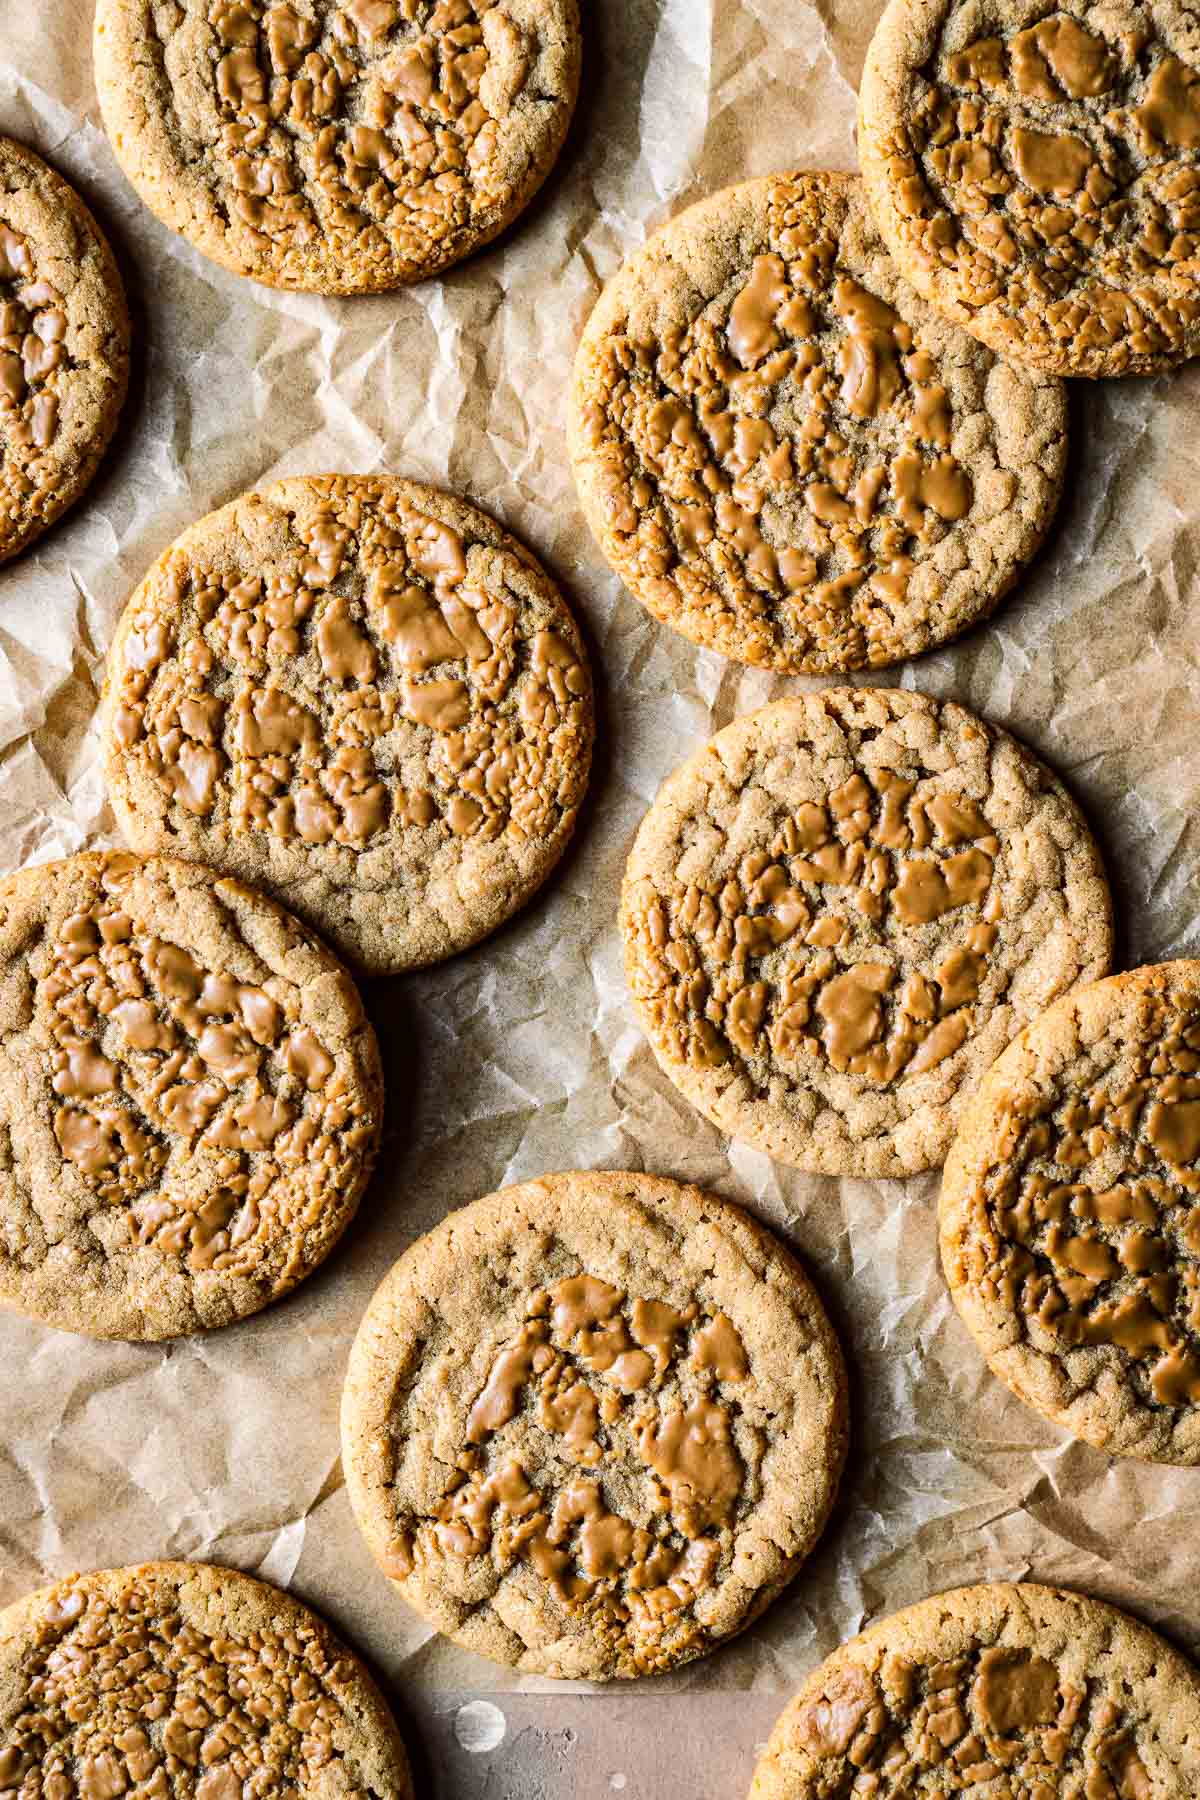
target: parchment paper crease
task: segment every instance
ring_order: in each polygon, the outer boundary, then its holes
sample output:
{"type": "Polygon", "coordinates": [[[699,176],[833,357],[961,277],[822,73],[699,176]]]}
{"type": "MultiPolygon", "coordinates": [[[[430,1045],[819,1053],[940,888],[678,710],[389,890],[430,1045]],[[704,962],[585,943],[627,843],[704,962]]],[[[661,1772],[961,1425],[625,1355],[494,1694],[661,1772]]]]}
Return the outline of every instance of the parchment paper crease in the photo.
{"type": "MultiPolygon", "coordinates": [[[[124,183],[102,136],[90,78],[88,0],[0,0],[0,128],[31,143],[81,185],[120,248],[136,311],[139,361],[124,430],[94,492],[40,548],[0,572],[0,866],[47,858],[110,839],[93,719],[104,650],[126,593],[181,527],[245,489],[288,471],[389,469],[464,489],[527,540],[561,577],[589,632],[601,686],[603,742],[577,848],[545,896],[500,937],[442,968],[370,992],[390,1069],[390,1150],[345,1249],[290,1302],[236,1329],[160,1349],[98,1345],[14,1319],[0,1319],[0,1601],[74,1568],[171,1554],[224,1559],[293,1587],[328,1613],[407,1694],[512,1686],[506,1675],[433,1639],[374,1571],[353,1527],[339,1474],[336,1414],[347,1345],[371,1289],[404,1245],[451,1209],[506,1182],[565,1166],[642,1167],[707,1183],[783,1229],[814,1271],[846,1339],[855,1373],[853,1456],[839,1513],[811,1567],[745,1640],[646,1693],[755,1687],[782,1692],[838,1641],[871,1618],[954,1582],[1026,1574],[1080,1585],[1124,1602],[1200,1650],[1200,1585],[1194,1578],[1200,1476],[1112,1462],[1039,1421],[989,1377],[947,1300],[934,1255],[936,1178],[877,1184],[803,1178],[717,1136],[658,1075],[625,996],[615,920],[618,881],[632,832],[662,779],[703,736],[788,687],[695,650],[650,620],[605,571],[576,508],[564,452],[563,402],[575,337],[603,278],[675,206],[727,181],[792,165],[853,167],[853,88],[877,7],[831,0],[592,0],[587,23],[585,92],[575,130],[544,196],[500,245],[443,281],[387,298],[337,302],[271,293],[215,268],[154,221],[124,183]]],[[[1200,952],[1193,900],[1200,849],[1200,689],[1195,614],[1200,532],[1200,370],[1080,391],[1074,396],[1074,463],[1061,525],[1034,573],[990,627],[885,679],[962,700],[1023,736],[1068,779],[1105,843],[1118,891],[1125,962],[1200,952]]]]}

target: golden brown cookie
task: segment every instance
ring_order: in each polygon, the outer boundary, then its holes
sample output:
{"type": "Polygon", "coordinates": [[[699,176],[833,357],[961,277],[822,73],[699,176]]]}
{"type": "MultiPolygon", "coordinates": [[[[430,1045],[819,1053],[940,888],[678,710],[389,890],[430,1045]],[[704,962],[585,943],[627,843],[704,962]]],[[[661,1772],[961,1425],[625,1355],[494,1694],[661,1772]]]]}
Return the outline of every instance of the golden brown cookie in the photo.
{"type": "Polygon", "coordinates": [[[115,428],[128,383],[130,324],[123,286],[110,247],[78,193],[32,151],[8,138],[0,138],[0,562],[12,557],[41,534],[78,499],[93,478],[115,428]]]}
{"type": "Polygon", "coordinates": [[[941,644],[990,614],[1042,540],[1059,498],[1066,458],[1066,403],[1061,383],[1015,369],[951,325],[906,283],[878,236],[857,177],[798,173],[756,180],[711,196],[661,229],[607,287],[589,320],[575,361],[570,447],[580,499],[602,550],[623,581],[655,616],[701,645],[783,672],[827,672],[883,666],[941,644]]]}
{"type": "Polygon", "coordinates": [[[169,0],[97,0],[94,41],[96,79],[102,114],[118,160],[142,199],[158,217],[219,263],[268,284],[338,295],[390,289],[437,274],[489,242],[522,211],[549,172],[567,131],[579,83],[580,33],[577,0],[169,0]]]}
{"type": "Polygon", "coordinates": [[[721,1129],[798,1168],[834,1174],[893,1177],[936,1166],[944,1159],[963,1103],[1002,1047],[1054,998],[1107,970],[1113,952],[1110,902],[1099,853],[1078,810],[1054,776],[1014,739],[954,704],[899,690],[842,689],[781,701],[728,726],[668,779],[641,825],[627,866],[621,915],[629,980],[643,1027],[663,1069],[693,1104],[721,1129]]]}
{"type": "Polygon", "coordinates": [[[877,1800],[959,1795],[1002,1800],[1189,1800],[1200,1791],[1200,1679],[1191,1664],[1158,1635],[1114,1607],[1077,1593],[1031,1584],[995,1583],[944,1592],[885,1619],[842,1646],[818,1668],[782,1715],[756,1771],[749,1800],[822,1800],[861,1795],[877,1800]]]}
{"type": "Polygon", "coordinates": [[[598,1680],[657,1672],[698,1657],[747,1626],[792,1577],[822,1531],[845,1457],[848,1396],[840,1350],[814,1289],[790,1253],[746,1213],[695,1188],[647,1175],[569,1172],[511,1188],[458,1211],[405,1253],[371,1301],[352,1350],[342,1410],[343,1461],[352,1505],[372,1551],[405,1600],[459,1645],[525,1671],[598,1680]]]}
{"type": "Polygon", "coordinates": [[[192,526],[160,559],[128,602],[109,655],[104,714],[107,781],[120,826],[135,847],[193,857],[274,893],[364,971],[381,975],[434,962],[474,944],[510,917],[551,873],[571,834],[588,777],[593,725],[591,682],[580,634],[556,587],[529,553],[482,512],[452,496],[389,476],[293,478],[238,500],[192,526]]]}
{"type": "Polygon", "coordinates": [[[868,195],[883,237],[907,277],[924,296],[981,341],[1033,369],[1071,376],[1146,375],[1200,351],[1200,29],[1194,9],[1178,0],[1061,0],[890,0],[872,43],[861,88],[858,142],[868,195]]]}
{"type": "Polygon", "coordinates": [[[126,1794],[162,1800],[242,1800],[242,1795],[289,1795],[308,1800],[411,1800],[412,1784],[404,1746],[387,1706],[363,1665],[338,1640],[319,1617],[279,1589],[229,1569],[201,1563],[155,1562],[69,1577],[0,1611],[0,1786],[4,1792],[65,1800],[112,1800],[126,1794]]]}
{"type": "Polygon", "coordinates": [[[943,1262],[956,1304],[993,1370],[1028,1404],[1080,1437],[1111,1452],[1184,1465],[1200,1464],[1200,962],[1182,961],[1122,973],[1061,1000],[1024,1031],[989,1072],[962,1120],[943,1181],[940,1217],[943,1262]]]}
{"type": "Polygon", "coordinates": [[[264,1307],[296,1286],[326,1257],[353,1216],[375,1156],[382,1112],[382,1079],[374,1036],[349,975],[321,943],[273,901],[195,864],[109,851],[30,868],[0,880],[0,1303],[63,1329],[103,1337],[151,1340],[221,1326],[264,1307]]]}

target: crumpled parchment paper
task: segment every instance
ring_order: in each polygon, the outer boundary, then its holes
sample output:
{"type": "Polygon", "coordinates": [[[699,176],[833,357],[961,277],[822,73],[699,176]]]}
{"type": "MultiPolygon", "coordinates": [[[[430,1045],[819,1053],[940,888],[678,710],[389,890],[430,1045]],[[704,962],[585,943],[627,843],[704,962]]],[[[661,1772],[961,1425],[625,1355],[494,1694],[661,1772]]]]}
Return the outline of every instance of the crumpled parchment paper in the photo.
{"type": "MultiPolygon", "coordinates": [[[[1121,1602],[1200,1650],[1200,1587],[1193,1577],[1200,1476],[1112,1461],[1044,1423],[993,1381],[952,1309],[936,1262],[936,1176],[885,1184],[804,1177],[719,1137],[659,1075],[625,994],[615,914],[620,873],[635,826],[666,774],[710,732],[795,685],[705,654],[653,622],[605,570],[575,503],[564,447],[564,405],[574,341],[601,282],[678,205],[728,181],[792,165],[854,167],[854,85],[878,7],[863,0],[586,0],[586,69],[577,123],[544,194],[499,245],[442,280],[388,297],[339,301],[274,293],[216,268],[151,218],[121,177],[99,125],[89,62],[90,0],[0,0],[0,129],[29,142],[80,186],[118,247],[135,309],[137,362],[123,429],[98,483],[65,524],[0,575],[0,867],[110,841],[94,716],[105,648],[127,593],[180,528],[244,490],[288,472],[388,469],[465,491],[526,540],[557,574],[587,628],[599,682],[601,733],[591,799],[567,864],[521,919],[468,956],[367,993],[389,1064],[389,1140],[382,1167],[345,1246],[292,1300],[235,1329],[162,1347],[107,1345],[0,1318],[0,1601],[77,1568],[167,1555],[224,1560],[292,1587],[328,1614],[417,1710],[449,1692],[512,1690],[512,1678],[434,1638],[374,1570],[352,1521],[340,1475],[336,1413],[348,1345],[370,1292],[402,1248],[451,1209],[503,1184],[566,1166],[652,1168],[748,1204],[788,1237],[813,1270],[846,1343],[853,1372],[853,1449],[839,1509],[813,1561],[750,1634],[714,1657],[637,1690],[653,1697],[749,1688],[780,1697],[834,1644],[872,1618],[959,1581],[1024,1576],[1075,1584],[1121,1602]]],[[[954,647],[877,678],[957,698],[1022,736],[1067,779],[1101,837],[1117,891],[1124,963],[1200,953],[1193,898],[1200,855],[1200,648],[1196,620],[1200,526],[1200,371],[1076,389],[1073,465],[1060,525],[1034,571],[993,622],[954,647]]],[[[640,1756],[626,1692],[622,1771],[640,1756]]]]}

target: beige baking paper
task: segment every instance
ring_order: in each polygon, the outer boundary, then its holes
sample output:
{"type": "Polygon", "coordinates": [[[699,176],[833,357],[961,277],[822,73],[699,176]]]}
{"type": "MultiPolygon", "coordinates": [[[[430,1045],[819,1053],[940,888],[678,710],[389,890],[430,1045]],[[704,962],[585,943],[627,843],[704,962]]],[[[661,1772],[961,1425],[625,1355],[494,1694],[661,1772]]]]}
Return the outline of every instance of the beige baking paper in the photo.
{"type": "MultiPolygon", "coordinates": [[[[93,717],[105,650],[125,595],[181,527],[245,489],[289,472],[390,470],[458,488],[489,508],[549,562],[587,626],[599,678],[602,729],[592,794],[569,862],[521,921],[466,957],[369,992],[389,1063],[389,1146],[355,1228],[331,1266],[284,1305],[232,1330],[157,1348],[97,1344],[8,1317],[0,1322],[2,1600],[78,1567],[167,1555],[221,1559],[290,1586],[334,1618],[418,1710],[444,1692],[512,1690],[511,1677],[434,1639],[373,1570],[354,1528],[340,1475],[336,1416],[347,1347],[369,1293],[400,1250],[449,1210],[505,1183],[568,1166],[644,1169],[703,1182],[783,1229],[814,1271],[847,1343],[854,1372],[854,1449],[838,1514],[812,1564],[744,1640],[673,1678],[645,1684],[638,1697],[753,1688],[772,1706],[820,1656],[868,1620],[954,1582],[1027,1575],[1076,1584],[1123,1602],[1200,1650],[1200,1476],[1112,1462],[1031,1415],[990,1378],[947,1300],[935,1258],[936,1177],[886,1183],[805,1178],[719,1136],[666,1084],[639,1034],[622,979],[615,915],[619,875],[635,826],[662,779],[704,736],[790,686],[697,651],[647,617],[608,573],[583,527],[565,460],[563,413],[573,346],[599,285],[670,211],[714,186],[789,165],[854,167],[853,90],[876,8],[828,0],[591,0],[579,120],[544,194],[502,244],[446,278],[391,297],[338,301],[274,293],[217,269],[149,217],[120,175],[100,128],[89,68],[89,0],[0,0],[0,128],[32,144],[79,184],[118,245],[133,296],[139,356],[123,432],[100,481],[64,527],[0,575],[0,866],[45,859],[111,839],[93,717]]],[[[1034,573],[991,625],[949,650],[879,678],[963,701],[1022,736],[1066,777],[1102,837],[1118,891],[1125,963],[1197,952],[1200,482],[1200,372],[1075,390],[1073,463],[1061,524],[1034,573]]],[[[636,1727],[614,1769],[638,1792],[636,1727]]],[[[638,1718],[627,1689],[613,1718],[638,1718]]]]}

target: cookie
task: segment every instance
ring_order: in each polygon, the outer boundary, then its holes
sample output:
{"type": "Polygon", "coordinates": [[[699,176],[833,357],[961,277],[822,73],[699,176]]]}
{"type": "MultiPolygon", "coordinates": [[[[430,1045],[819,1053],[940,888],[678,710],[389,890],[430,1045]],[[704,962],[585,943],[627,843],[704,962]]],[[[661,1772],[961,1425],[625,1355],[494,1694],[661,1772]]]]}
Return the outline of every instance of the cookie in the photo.
{"type": "Polygon", "coordinates": [[[327,1256],[352,1218],[374,1159],[382,1113],[382,1080],[375,1039],[351,980],[331,954],[275,902],[194,864],[109,851],[23,870],[0,881],[0,1303],[59,1328],[101,1337],[154,1340],[224,1325],[264,1307],[296,1286],[327,1256]]]}
{"type": "Polygon", "coordinates": [[[669,778],[643,821],[627,865],[621,908],[627,973],[641,1022],[665,1074],[713,1124],[797,1168],[832,1174],[897,1177],[942,1163],[966,1096],[1012,1037],[1058,995],[1107,971],[1112,953],[1111,905],[1099,853],[1077,808],[1052,774],[1011,737],[952,703],[898,690],[841,689],[784,700],[729,725],[669,778]]]}
{"type": "Polygon", "coordinates": [[[130,323],[123,285],[109,245],[81,198],[56,172],[25,146],[0,136],[0,562],[9,559],[37,538],[78,499],[93,479],[114,430],[129,382],[130,323]]]}
{"type": "Polygon", "coordinates": [[[1017,370],[948,323],[905,282],[878,236],[856,177],[799,173],[756,180],[711,196],[660,230],[606,288],[585,329],[574,367],[570,442],[579,498],[602,551],[626,585],[653,615],[699,644],[781,672],[827,672],[885,666],[949,640],[990,614],[1039,544],[1053,516],[1063,481],[1067,439],[1065,392],[1059,382],[1017,370]]]}
{"type": "Polygon", "coordinates": [[[371,1550],[406,1601],[460,1646],[527,1672],[599,1680],[655,1673],[696,1658],[747,1626],[792,1577],[823,1529],[845,1456],[847,1399],[841,1352],[816,1294],[793,1256],[744,1212],[695,1188],[647,1175],[569,1172],[506,1190],[456,1212],[402,1256],[371,1301],[352,1350],[342,1409],[343,1462],[352,1506],[371,1550]]]}
{"type": "Polygon", "coordinates": [[[845,1644],[818,1668],[782,1715],[755,1773],[750,1800],[832,1800],[832,1796],[869,1795],[875,1800],[972,1794],[1038,1800],[1188,1800],[1200,1790],[1200,1680],[1190,1663],[1154,1632],[1115,1608],[1075,1592],[1031,1584],[995,1583],[948,1591],[895,1614],[845,1644]]]}
{"type": "Polygon", "coordinates": [[[412,1784],[403,1743],[385,1703],[366,1670],[314,1613],[277,1588],[231,1570],[201,1563],[155,1562],[69,1577],[0,1611],[0,1780],[5,1790],[73,1800],[108,1800],[128,1792],[164,1800],[240,1800],[244,1793],[352,1800],[411,1800],[412,1784]]]}
{"type": "Polygon", "coordinates": [[[1031,1407],[1108,1452],[1185,1465],[1200,1465],[1200,961],[1179,961],[1119,974],[1060,1001],[1025,1030],[989,1072],[964,1117],[946,1168],[940,1206],[942,1258],[955,1302],[993,1371],[1031,1407]]]}
{"type": "Polygon", "coordinates": [[[488,243],[521,212],[546,177],[565,139],[579,84],[581,30],[575,0],[174,0],[97,0],[94,37],[96,83],[105,126],[125,175],[155,215],[219,264],[270,285],[334,295],[387,290],[437,274],[488,243]]]}
{"type": "Polygon", "coordinates": [[[294,478],[239,499],[191,527],[160,559],[127,604],[109,656],[104,708],[105,774],[118,822],[132,845],[194,858],[272,892],[368,974],[387,974],[438,961],[477,942],[511,916],[554,869],[571,834],[587,781],[593,721],[590,675],[579,631],[556,588],[531,555],[481,511],[447,494],[388,476],[294,478]]]}
{"type": "Polygon", "coordinates": [[[1200,352],[1200,24],[1183,0],[1062,0],[890,0],[871,45],[861,89],[858,142],[867,192],[881,232],[904,274],[925,297],[979,340],[1031,368],[1061,375],[1096,377],[1153,373],[1200,352]]]}

